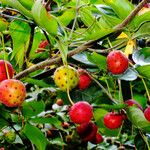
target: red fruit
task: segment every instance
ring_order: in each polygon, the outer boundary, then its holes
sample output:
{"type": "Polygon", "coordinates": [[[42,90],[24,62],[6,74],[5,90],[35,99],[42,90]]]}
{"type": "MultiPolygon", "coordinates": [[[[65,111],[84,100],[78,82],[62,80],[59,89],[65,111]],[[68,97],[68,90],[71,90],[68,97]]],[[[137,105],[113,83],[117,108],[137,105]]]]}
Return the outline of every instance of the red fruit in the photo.
{"type": "Polygon", "coordinates": [[[122,124],[123,120],[123,118],[121,114],[117,114],[113,112],[111,112],[107,113],[104,117],[104,124],[107,128],[111,129],[115,129],[119,128],[122,124]]]}
{"type": "Polygon", "coordinates": [[[144,115],[146,119],[150,122],[150,106],[146,108],[144,112],[144,115]]]}
{"type": "Polygon", "coordinates": [[[129,106],[136,106],[140,109],[143,110],[142,106],[136,101],[132,99],[128,99],[130,100],[126,100],[125,103],[126,104],[129,106]]]}
{"type": "Polygon", "coordinates": [[[44,51],[45,47],[50,43],[46,40],[42,41],[41,41],[36,52],[38,53],[42,52],[46,51],[45,50],[44,51]]]}
{"type": "Polygon", "coordinates": [[[88,88],[91,83],[91,79],[88,74],[81,74],[79,77],[79,81],[78,86],[80,90],[84,90],[84,89],[88,88]]]}
{"type": "Polygon", "coordinates": [[[70,125],[68,122],[63,122],[61,125],[64,129],[68,129],[70,125]]]}
{"type": "Polygon", "coordinates": [[[8,61],[0,60],[0,82],[6,79],[8,79],[7,74],[6,68],[7,66],[9,77],[10,78],[12,78],[14,74],[14,71],[12,66],[8,61]]]}
{"type": "Polygon", "coordinates": [[[97,133],[94,139],[95,140],[93,140],[90,142],[94,144],[98,144],[102,142],[103,142],[103,138],[101,134],[97,133]]]}
{"type": "Polygon", "coordinates": [[[94,123],[90,122],[86,123],[84,123],[77,127],[77,132],[82,140],[85,141],[85,142],[94,140],[97,132],[97,127],[94,123]]]}
{"type": "Polygon", "coordinates": [[[9,80],[5,80],[0,83],[0,102],[7,106],[8,107],[16,107],[21,105],[25,98],[26,94],[26,90],[24,85],[21,81],[13,79],[7,79],[9,80]]]}
{"type": "Polygon", "coordinates": [[[125,56],[123,52],[118,50],[119,51],[115,50],[117,51],[113,51],[108,54],[107,59],[107,66],[109,71],[113,74],[121,74],[125,72],[127,70],[129,62],[127,57],[125,56]]]}
{"type": "Polygon", "coordinates": [[[84,123],[88,123],[91,119],[93,116],[93,109],[92,107],[88,102],[84,101],[80,101],[76,103],[71,107],[71,108],[69,112],[70,119],[75,123],[80,124],[84,123]]]}

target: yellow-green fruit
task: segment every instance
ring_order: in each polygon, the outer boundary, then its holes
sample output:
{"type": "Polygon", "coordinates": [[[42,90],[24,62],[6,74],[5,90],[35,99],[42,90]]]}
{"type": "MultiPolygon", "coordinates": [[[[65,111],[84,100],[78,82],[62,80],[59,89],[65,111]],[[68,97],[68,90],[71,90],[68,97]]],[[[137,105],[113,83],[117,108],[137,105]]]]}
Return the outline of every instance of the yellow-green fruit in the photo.
{"type": "Polygon", "coordinates": [[[55,72],[54,73],[54,79],[55,83],[61,90],[65,91],[67,90],[67,86],[69,90],[71,90],[77,86],[79,80],[79,76],[77,70],[74,68],[70,66],[62,66],[58,68],[57,68],[55,72]]]}

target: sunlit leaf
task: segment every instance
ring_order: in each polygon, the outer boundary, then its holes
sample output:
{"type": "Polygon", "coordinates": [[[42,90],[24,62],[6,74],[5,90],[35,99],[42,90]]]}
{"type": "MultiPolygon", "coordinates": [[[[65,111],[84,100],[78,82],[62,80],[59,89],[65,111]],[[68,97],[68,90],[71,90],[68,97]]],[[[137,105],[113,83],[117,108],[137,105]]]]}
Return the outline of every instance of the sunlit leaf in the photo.
{"type": "Polygon", "coordinates": [[[149,79],[150,79],[150,70],[149,72],[150,68],[150,65],[143,65],[145,66],[140,66],[136,67],[136,69],[140,75],[149,79]]]}
{"type": "Polygon", "coordinates": [[[48,142],[46,138],[42,132],[36,127],[32,125],[28,124],[26,124],[23,130],[24,133],[29,140],[34,144],[36,145],[34,146],[36,146],[38,150],[45,150],[46,146],[48,142]]]}

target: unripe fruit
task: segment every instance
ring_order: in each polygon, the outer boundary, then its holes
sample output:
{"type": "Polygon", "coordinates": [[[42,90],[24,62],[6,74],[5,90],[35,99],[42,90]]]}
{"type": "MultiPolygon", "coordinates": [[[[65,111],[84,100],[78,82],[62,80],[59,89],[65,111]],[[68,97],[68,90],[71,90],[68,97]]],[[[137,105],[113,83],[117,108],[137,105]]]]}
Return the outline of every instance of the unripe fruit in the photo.
{"type": "Polygon", "coordinates": [[[6,79],[8,79],[7,73],[6,69],[9,69],[8,70],[9,78],[12,78],[14,74],[14,71],[12,66],[8,61],[0,60],[0,82],[6,79]],[[6,68],[6,67],[7,67],[8,68],[6,68]]]}
{"type": "Polygon", "coordinates": [[[84,89],[88,88],[91,83],[91,79],[88,74],[81,74],[79,77],[79,81],[78,86],[80,90],[84,90],[84,89]]]}
{"type": "Polygon", "coordinates": [[[7,131],[9,132],[4,133],[4,139],[9,143],[13,143],[15,141],[16,137],[16,136],[15,132],[11,131],[7,131]]]}
{"type": "Polygon", "coordinates": [[[10,107],[16,107],[21,105],[25,98],[26,94],[26,89],[24,85],[21,81],[13,79],[7,79],[9,80],[5,80],[0,83],[0,102],[4,104],[5,106],[10,107]]]}
{"type": "Polygon", "coordinates": [[[77,126],[77,132],[82,140],[85,141],[85,142],[94,140],[97,132],[97,126],[93,123],[91,122],[87,122],[89,123],[84,123],[79,126],[77,126]]]}
{"type": "Polygon", "coordinates": [[[136,101],[132,99],[128,99],[130,100],[126,100],[125,103],[126,104],[129,106],[136,106],[140,109],[143,110],[142,106],[136,101]]]}
{"type": "Polygon", "coordinates": [[[109,71],[113,74],[118,75],[116,74],[121,74],[125,72],[127,70],[129,62],[127,57],[122,53],[124,52],[117,50],[119,51],[115,50],[117,51],[112,51],[108,54],[107,59],[107,63],[108,71],[109,71]]]}
{"type": "Polygon", "coordinates": [[[69,90],[71,90],[77,86],[79,80],[79,76],[77,70],[70,66],[62,66],[58,68],[57,68],[55,72],[54,73],[54,79],[55,83],[61,90],[66,91],[68,87],[69,90]]]}
{"type": "Polygon", "coordinates": [[[92,107],[88,102],[84,101],[80,101],[76,103],[71,107],[71,108],[69,112],[70,119],[75,123],[80,124],[89,122],[92,118],[93,116],[93,109],[92,107]]]}
{"type": "Polygon", "coordinates": [[[91,141],[90,142],[94,144],[98,144],[102,142],[103,142],[103,138],[101,134],[97,133],[94,139],[91,141]]]}
{"type": "Polygon", "coordinates": [[[150,122],[150,106],[146,108],[144,112],[144,115],[146,119],[150,122]]]}
{"type": "Polygon", "coordinates": [[[111,112],[107,113],[104,117],[104,124],[107,128],[112,129],[117,129],[117,128],[121,127],[123,120],[123,118],[121,114],[117,114],[113,112],[111,112]]]}

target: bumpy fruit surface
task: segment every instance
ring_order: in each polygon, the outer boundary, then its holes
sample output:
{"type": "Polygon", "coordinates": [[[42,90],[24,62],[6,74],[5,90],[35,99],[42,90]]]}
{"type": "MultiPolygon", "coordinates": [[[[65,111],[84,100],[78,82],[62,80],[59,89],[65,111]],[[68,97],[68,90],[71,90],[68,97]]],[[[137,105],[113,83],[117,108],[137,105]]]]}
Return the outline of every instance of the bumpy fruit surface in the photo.
{"type": "Polygon", "coordinates": [[[146,108],[144,112],[144,115],[146,119],[150,122],[150,106],[146,108]]]}
{"type": "Polygon", "coordinates": [[[79,80],[79,76],[77,70],[70,66],[62,66],[58,68],[57,68],[55,72],[54,73],[54,79],[55,83],[61,90],[66,91],[68,87],[69,90],[71,90],[77,86],[79,80]]]}
{"type": "Polygon", "coordinates": [[[122,52],[118,50],[119,51],[115,50],[117,51],[113,51],[108,54],[107,59],[107,63],[108,71],[109,71],[113,74],[118,75],[116,74],[121,74],[125,72],[127,70],[129,62],[128,63],[128,58],[122,53],[124,52],[122,52]]]}
{"type": "Polygon", "coordinates": [[[80,101],[76,103],[71,107],[71,108],[69,112],[70,119],[75,123],[80,124],[84,123],[88,123],[91,119],[93,116],[93,109],[92,107],[88,102],[84,101],[80,101]]]}
{"type": "Polygon", "coordinates": [[[89,123],[84,123],[79,126],[77,126],[77,132],[82,140],[88,142],[86,141],[90,141],[94,140],[97,133],[97,126],[93,123],[91,122],[87,122],[89,123]]]}
{"type": "Polygon", "coordinates": [[[6,79],[8,79],[7,74],[6,68],[7,66],[9,77],[10,78],[12,78],[14,74],[14,71],[12,66],[8,61],[0,60],[0,82],[6,79]]]}
{"type": "Polygon", "coordinates": [[[102,142],[103,142],[103,138],[101,134],[97,133],[96,134],[95,138],[91,141],[90,142],[94,144],[98,144],[102,142]]]}
{"type": "Polygon", "coordinates": [[[4,139],[9,143],[13,143],[15,141],[16,137],[16,136],[15,132],[11,131],[9,131],[4,134],[4,139]]]}
{"type": "Polygon", "coordinates": [[[80,90],[84,90],[84,89],[88,88],[91,83],[91,79],[88,74],[81,74],[79,77],[79,81],[78,86],[80,90]]]}
{"type": "Polygon", "coordinates": [[[24,85],[21,81],[13,79],[7,79],[9,80],[5,80],[0,83],[0,102],[7,106],[8,107],[16,107],[21,105],[25,98],[26,94],[26,90],[24,85]]]}
{"type": "Polygon", "coordinates": [[[135,106],[142,110],[143,110],[142,106],[135,100],[131,99],[127,100],[126,99],[125,104],[127,104],[129,106],[135,106]]]}
{"type": "Polygon", "coordinates": [[[111,112],[107,113],[104,117],[104,124],[107,128],[111,129],[115,129],[119,128],[122,124],[123,120],[124,117],[120,114],[117,114],[113,112],[111,112]]]}

